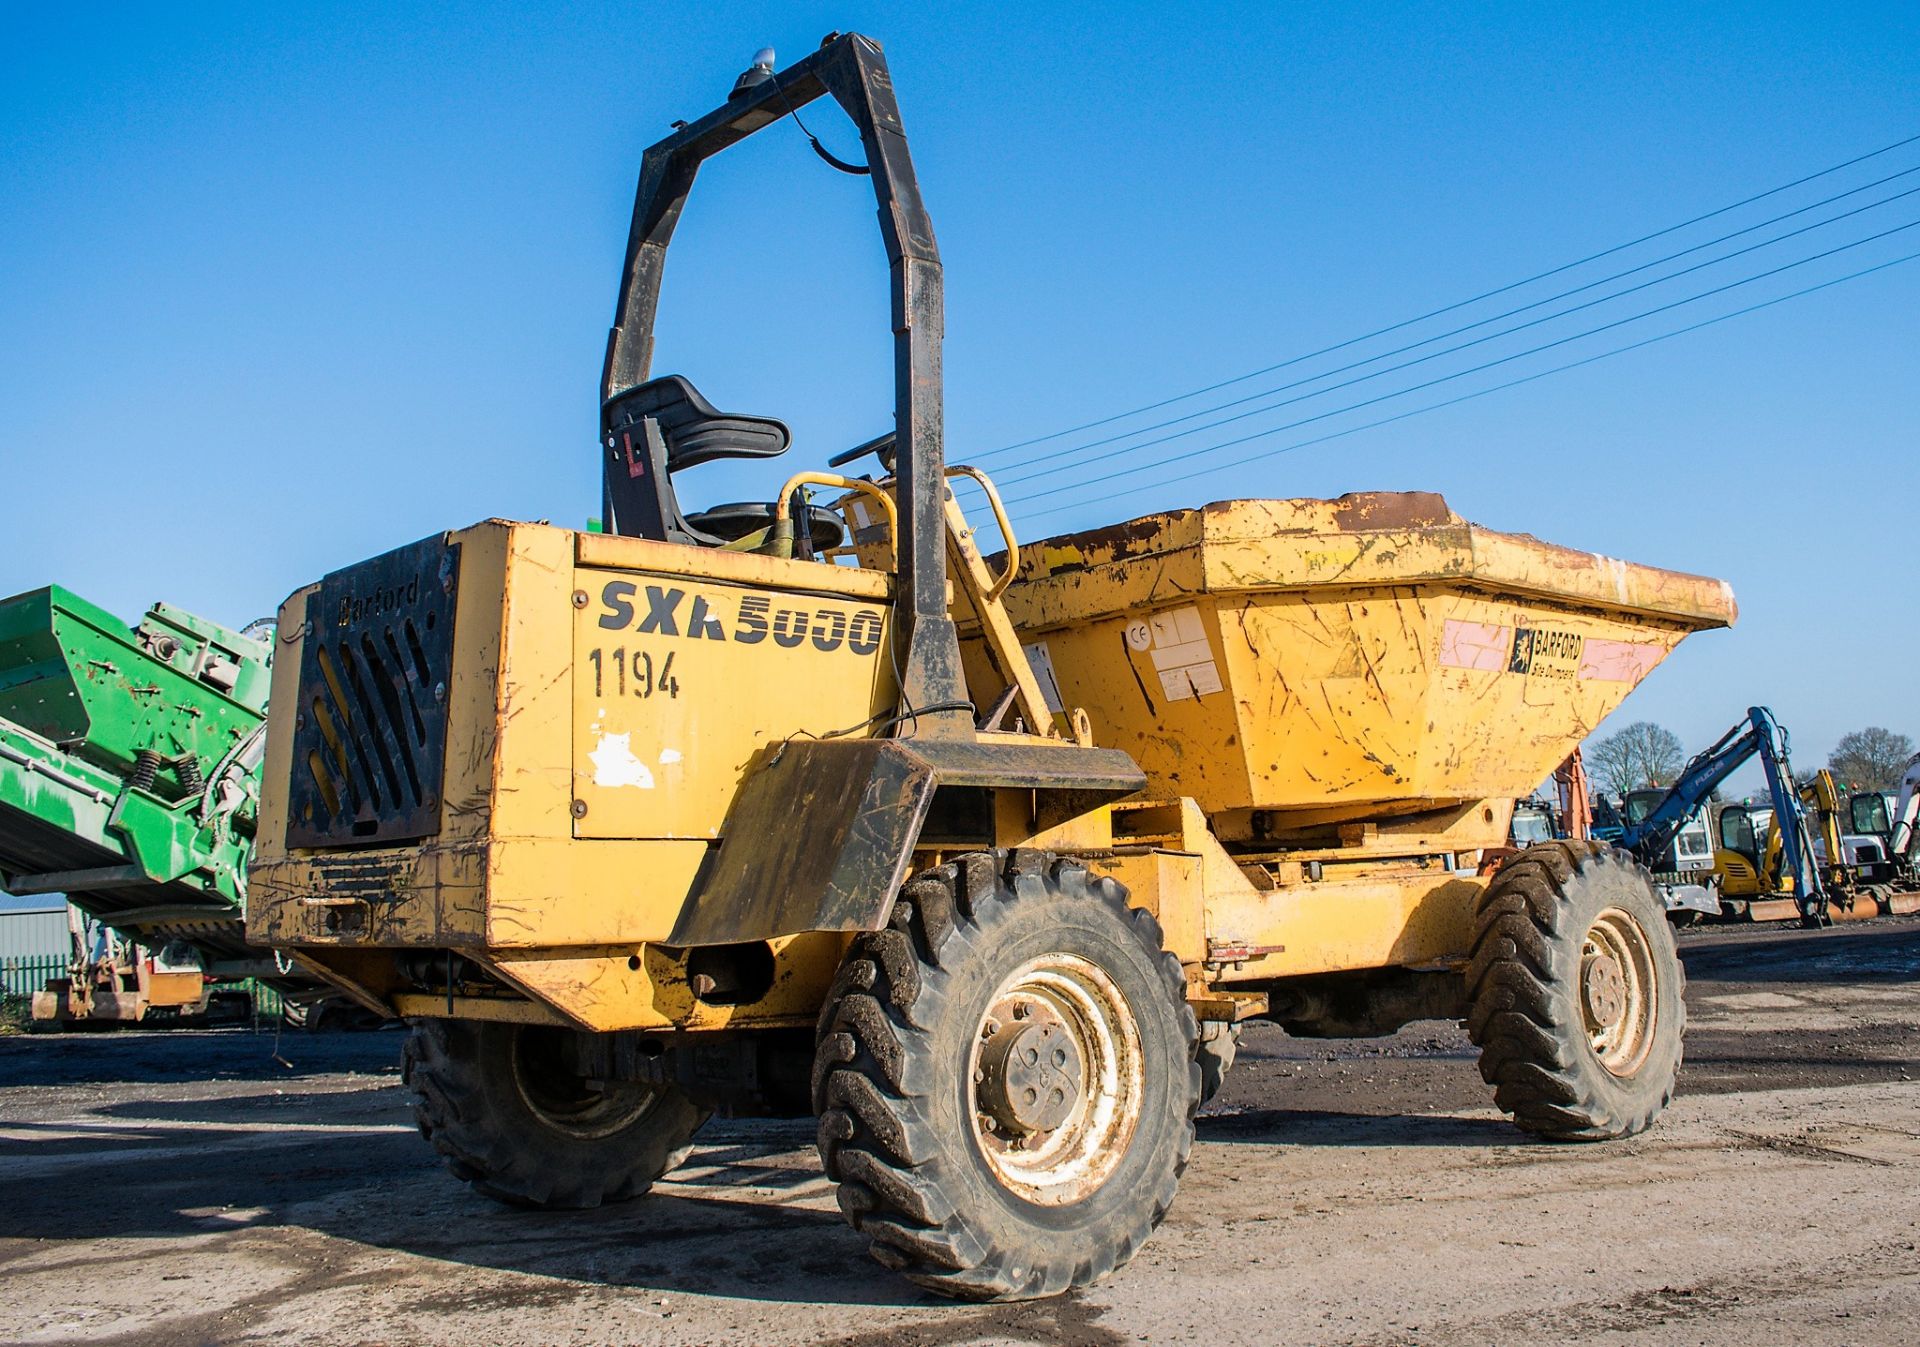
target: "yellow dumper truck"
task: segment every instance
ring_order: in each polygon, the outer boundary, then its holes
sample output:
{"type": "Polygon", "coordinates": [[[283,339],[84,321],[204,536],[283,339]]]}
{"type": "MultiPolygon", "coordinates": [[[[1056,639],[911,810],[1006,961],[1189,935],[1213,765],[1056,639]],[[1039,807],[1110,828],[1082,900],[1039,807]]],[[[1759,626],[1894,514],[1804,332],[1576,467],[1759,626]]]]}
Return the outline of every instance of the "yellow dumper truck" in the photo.
{"type": "Polygon", "coordinates": [[[819,1150],[845,1213],[878,1259],[939,1292],[973,1298],[1039,1296],[1089,1284],[1131,1257],[1166,1212],[1193,1143],[1195,1111],[1230,1062],[1239,1023],[1264,1016],[1301,1035],[1372,1035],[1424,1017],[1465,1018],[1500,1107],[1544,1137],[1613,1138],[1646,1128],[1670,1097],[1682,1047],[1681,969],[1649,877],[1618,852],[1578,843],[1533,846],[1490,871],[1513,808],[1686,634],[1734,619],[1726,586],[1476,528],[1431,494],[1225,502],[1017,547],[985,476],[947,463],[941,432],[940,265],[879,46],[849,34],[776,74],[768,52],[714,110],[647,151],[603,380],[604,532],[489,520],[344,568],[284,605],[248,929],[373,1010],[411,1022],[405,1065],[423,1131],[461,1179],[510,1204],[581,1208],[638,1194],[679,1160],[711,1112],[817,1115],[819,1150]],[[892,432],[781,481],[768,501],[683,510],[675,475],[719,457],[775,457],[789,447],[781,421],[719,412],[683,377],[651,377],[653,317],[669,238],[702,160],[824,94],[859,128],[891,266],[897,378],[892,432]],[[948,484],[959,473],[983,485],[1004,547],[986,557],[948,484]]]}

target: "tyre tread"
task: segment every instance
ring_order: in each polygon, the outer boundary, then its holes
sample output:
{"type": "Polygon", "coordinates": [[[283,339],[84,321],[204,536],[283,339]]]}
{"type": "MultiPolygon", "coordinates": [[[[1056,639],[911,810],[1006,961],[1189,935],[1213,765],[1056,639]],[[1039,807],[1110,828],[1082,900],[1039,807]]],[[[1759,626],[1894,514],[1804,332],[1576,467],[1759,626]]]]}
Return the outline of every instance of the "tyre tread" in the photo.
{"type": "Polygon", "coordinates": [[[1614,1139],[1644,1130],[1671,1100],[1673,1075],[1679,1064],[1684,1023],[1684,972],[1676,958],[1659,975],[1673,977],[1677,1023],[1656,1026],[1655,1034],[1672,1034],[1672,1063],[1657,1088],[1622,1113],[1593,1087],[1592,1072],[1583,1068],[1585,1029],[1567,991],[1579,975],[1578,932],[1570,927],[1569,898],[1579,885],[1599,881],[1611,871],[1626,871],[1651,894],[1651,877],[1627,853],[1598,842],[1559,841],[1534,845],[1503,866],[1475,903],[1475,940],[1464,971],[1469,1008],[1465,1027],[1479,1050],[1481,1077],[1495,1088],[1495,1102],[1524,1130],[1556,1140],[1614,1139]]]}
{"type": "Polygon", "coordinates": [[[671,1113],[663,1119],[655,1109],[648,1112],[657,1127],[639,1130],[625,1151],[608,1150],[603,1164],[548,1163],[498,1122],[481,1102],[487,1087],[475,1045],[482,1041],[476,1023],[423,1018],[413,1021],[402,1055],[402,1080],[413,1093],[412,1114],[417,1127],[454,1176],[486,1196],[509,1206],[546,1210],[584,1209],[634,1198],[645,1192],[659,1176],[682,1164],[692,1149],[691,1139],[708,1115],[675,1096],[661,1102],[671,1113]]]}
{"type": "Polygon", "coordinates": [[[848,1222],[868,1237],[876,1260],[939,1294],[972,1300],[1026,1298],[1090,1285],[1126,1262],[1167,1212],[1191,1155],[1203,1068],[1189,1060],[1185,1114],[1179,1120],[1171,1172],[1156,1194],[1143,1228],[1125,1230],[1071,1267],[1021,1255],[985,1240],[947,1196],[927,1104],[931,1085],[919,1080],[906,1043],[930,1025],[941,981],[927,976],[979,950],[996,903],[1062,901],[1103,903],[1149,950],[1190,1046],[1199,1038],[1180,962],[1163,948],[1161,928],[1152,913],[1128,907],[1126,889],[1109,877],[1094,875],[1077,859],[1026,848],[965,855],[924,872],[905,885],[886,928],[856,936],[819,1019],[820,1049],[812,1082],[822,1160],[848,1222]]]}

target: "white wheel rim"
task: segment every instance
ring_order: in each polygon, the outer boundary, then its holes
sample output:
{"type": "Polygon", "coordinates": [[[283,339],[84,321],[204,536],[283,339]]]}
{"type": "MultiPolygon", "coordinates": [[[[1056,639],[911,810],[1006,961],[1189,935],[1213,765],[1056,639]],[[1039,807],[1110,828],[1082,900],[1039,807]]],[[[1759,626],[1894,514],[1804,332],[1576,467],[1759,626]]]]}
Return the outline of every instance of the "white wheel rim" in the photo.
{"type": "MultiPolygon", "coordinates": [[[[1139,1028],[1116,984],[1098,965],[1076,955],[1052,952],[1027,961],[1000,983],[975,1033],[968,1062],[967,1102],[975,1143],[1000,1184],[1037,1205],[1060,1206],[1080,1201],[1104,1185],[1118,1166],[1139,1123],[1145,1095],[1139,1028]],[[1071,1078],[1077,1091],[1064,1118],[1047,1127],[1009,1116],[1021,1109],[1022,1101],[1009,1102],[1004,1068],[994,1064],[1008,1052],[994,1040],[1005,1033],[1021,1036],[1014,1041],[1045,1046],[1064,1066],[1048,1080],[1071,1078]]],[[[1034,1103],[1031,1089],[1020,1091],[1029,1107],[1034,1103]]]]}
{"type": "Polygon", "coordinates": [[[1657,1023],[1657,978],[1650,941],[1637,920],[1622,908],[1609,908],[1598,915],[1583,938],[1577,995],[1590,1046],[1601,1065],[1615,1076],[1630,1077],[1643,1066],[1653,1046],[1657,1023]]]}

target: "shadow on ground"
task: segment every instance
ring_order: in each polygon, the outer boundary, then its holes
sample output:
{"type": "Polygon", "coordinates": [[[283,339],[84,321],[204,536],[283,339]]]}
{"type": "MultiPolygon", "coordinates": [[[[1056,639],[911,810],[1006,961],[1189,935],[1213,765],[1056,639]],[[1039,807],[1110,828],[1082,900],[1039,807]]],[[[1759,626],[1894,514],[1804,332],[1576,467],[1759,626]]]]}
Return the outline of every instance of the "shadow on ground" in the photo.
{"type": "MultiPolygon", "coordinates": [[[[412,1129],[279,1132],[263,1117],[261,1129],[177,1126],[257,1102],[237,1100],[116,1104],[83,1123],[4,1124],[15,1132],[45,1129],[48,1137],[0,1144],[0,1239],[69,1242],[81,1257],[61,1263],[67,1275],[111,1268],[146,1256],[122,1242],[292,1227],[435,1260],[559,1279],[561,1297],[595,1295],[602,1288],[642,1287],[665,1293],[716,1294],[773,1301],[886,1305],[918,1304],[929,1297],[865,1257],[865,1243],[834,1210],[811,1150],[812,1124],[718,1124],[693,1164],[660,1190],[636,1201],[591,1212],[545,1213],[502,1208],[455,1181],[412,1129]],[[64,1181],[114,1196],[110,1202],[51,1203],[44,1195],[64,1181]],[[123,1241],[93,1257],[85,1241],[123,1241]]],[[[351,1109],[354,1127],[368,1111],[365,1093],[274,1096],[276,1104],[336,1119],[351,1109]]],[[[469,1310],[496,1296],[504,1306],[530,1293],[524,1286],[477,1284],[450,1294],[469,1310]]],[[[403,1092],[389,1088],[386,1112],[395,1123],[405,1118],[403,1092]]],[[[421,1312],[456,1307],[422,1302],[421,1312]]]]}
{"type": "Polygon", "coordinates": [[[1260,1108],[1200,1117],[1197,1122],[1198,1140],[1208,1142],[1335,1147],[1433,1146],[1480,1148],[1521,1143],[1527,1139],[1503,1120],[1424,1114],[1379,1114],[1308,1109],[1260,1108]]]}
{"type": "MultiPolygon", "coordinates": [[[[934,1302],[865,1256],[865,1241],[841,1221],[813,1155],[811,1122],[716,1122],[692,1166],[647,1198],[594,1212],[557,1214],[505,1210],[454,1181],[410,1126],[406,1095],[392,1077],[399,1040],[384,1034],[288,1038],[293,1071],[270,1062],[270,1037],[204,1035],[0,1044],[0,1086],[55,1087],[93,1082],[252,1082],[251,1088],[199,1099],[109,1098],[62,1107],[59,1122],[0,1122],[21,1139],[0,1144],[0,1239],[28,1242],[0,1250],[0,1270],[42,1241],[58,1244],[62,1276],[105,1275],[146,1259],[183,1258],[179,1237],[208,1236],[196,1258],[293,1256],[301,1231],[469,1268],[549,1279],[477,1276],[429,1288],[397,1282],[392,1291],[416,1314],[591,1300],[639,1287],[660,1295],[718,1295],[774,1303],[900,1306],[934,1302]],[[80,1188],[101,1201],[53,1201],[48,1194],[80,1188]],[[333,1072],[332,1089],[298,1081],[333,1072]]],[[[1268,1027],[1254,1034],[1217,1112],[1199,1119],[1202,1142],[1313,1147],[1432,1146],[1481,1150],[1527,1144],[1522,1135],[1489,1114],[1490,1098],[1458,1033],[1428,1028],[1419,1036],[1305,1049],[1268,1027]]],[[[1908,1028],[1772,1031],[1722,1014],[1690,1039],[1683,1093],[1896,1078],[1912,1065],[1908,1028]]],[[[1828,933],[1785,943],[1691,937],[1684,947],[1697,992],[1747,983],[1910,982],[1920,975],[1920,926],[1907,929],[1828,933]]],[[[997,1306],[922,1340],[960,1344],[989,1333],[1031,1341],[1108,1342],[1094,1311],[1071,1299],[1050,1310],[997,1306]]],[[[837,1347],[876,1347],[890,1339],[879,1331],[842,1338],[837,1347]]],[[[372,1275],[364,1258],[346,1258],[332,1275],[372,1275]]]]}
{"type": "Polygon", "coordinates": [[[1749,929],[1708,930],[1680,942],[1680,952],[1690,978],[1726,982],[1811,983],[1880,983],[1920,981],[1920,923],[1884,918],[1870,924],[1799,933],[1800,938],[1785,940],[1756,938],[1772,933],[1749,929]]]}
{"type": "Polygon", "coordinates": [[[398,1032],[322,1033],[227,1030],[126,1030],[0,1037],[0,1089],[98,1084],[190,1084],[227,1080],[297,1079],[348,1072],[363,1074],[398,1074],[403,1038],[398,1032]]]}

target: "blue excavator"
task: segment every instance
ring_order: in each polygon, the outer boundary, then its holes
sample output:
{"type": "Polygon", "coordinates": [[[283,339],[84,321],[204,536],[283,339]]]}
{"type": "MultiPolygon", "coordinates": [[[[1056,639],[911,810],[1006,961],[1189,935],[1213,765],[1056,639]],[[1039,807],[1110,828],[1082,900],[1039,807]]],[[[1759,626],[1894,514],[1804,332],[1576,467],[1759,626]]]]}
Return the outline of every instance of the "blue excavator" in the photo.
{"type": "Polygon", "coordinates": [[[1773,809],[1773,825],[1780,849],[1779,889],[1790,892],[1804,926],[1830,925],[1830,895],[1816,859],[1811,827],[1792,772],[1788,734],[1767,707],[1750,707],[1745,719],[1688,762],[1674,783],[1651,800],[1629,802],[1640,807],[1630,808],[1619,844],[1656,871],[1690,820],[1703,810],[1716,788],[1755,756],[1761,760],[1773,809]]]}

